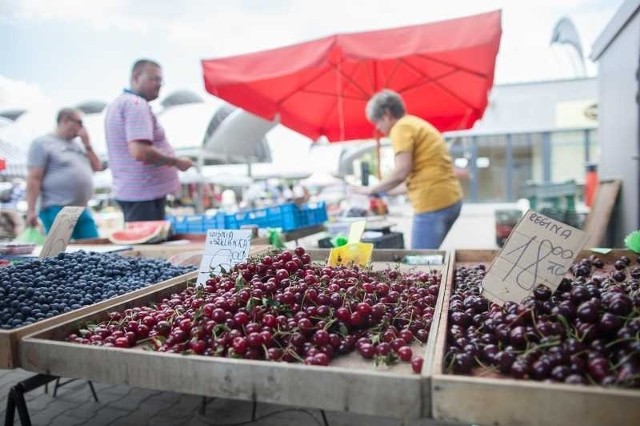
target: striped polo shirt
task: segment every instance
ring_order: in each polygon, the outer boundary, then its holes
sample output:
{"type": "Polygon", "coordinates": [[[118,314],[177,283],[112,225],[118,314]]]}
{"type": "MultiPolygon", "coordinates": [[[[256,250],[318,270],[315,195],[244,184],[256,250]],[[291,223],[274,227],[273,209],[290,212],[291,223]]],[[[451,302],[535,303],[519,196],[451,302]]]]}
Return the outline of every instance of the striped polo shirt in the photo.
{"type": "Polygon", "coordinates": [[[125,201],[147,201],[157,199],[178,191],[180,186],[177,169],[171,166],[158,166],[137,161],[132,157],[129,151],[129,141],[138,140],[146,140],[151,142],[154,147],[166,155],[174,156],[174,151],[166,139],[164,130],[158,122],[156,117],[147,101],[143,98],[126,90],[107,107],[105,121],[105,132],[109,163],[113,179],[112,194],[116,200],[125,201]]]}

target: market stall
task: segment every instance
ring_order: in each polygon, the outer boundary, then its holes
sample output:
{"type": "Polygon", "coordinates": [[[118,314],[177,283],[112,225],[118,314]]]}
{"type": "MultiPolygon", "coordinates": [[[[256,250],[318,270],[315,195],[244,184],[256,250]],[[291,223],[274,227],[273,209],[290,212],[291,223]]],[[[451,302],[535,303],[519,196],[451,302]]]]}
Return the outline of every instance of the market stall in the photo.
{"type": "MultiPolygon", "coordinates": [[[[428,416],[430,411],[428,383],[426,379],[436,333],[428,333],[430,321],[417,328],[415,342],[404,341],[404,346],[425,362],[416,371],[408,359],[379,364],[356,353],[352,349],[343,355],[338,346],[329,366],[305,365],[301,362],[276,362],[265,360],[244,359],[238,351],[235,356],[201,356],[197,352],[177,353],[163,351],[143,350],[143,344],[128,348],[79,343],[69,340],[70,333],[75,333],[79,324],[89,323],[96,324],[113,317],[114,312],[138,311],[168,298],[177,301],[176,296],[189,287],[193,290],[193,281],[188,277],[179,281],[117,301],[112,305],[47,329],[21,341],[21,367],[48,376],[72,377],[111,383],[125,383],[129,385],[208,396],[221,397],[338,411],[343,411],[407,419],[428,416]]],[[[391,283],[405,281],[405,276],[419,278],[426,289],[431,289],[428,295],[430,316],[434,324],[439,316],[440,279],[447,265],[446,253],[435,251],[380,251],[374,253],[372,277],[388,274],[391,283]],[[406,258],[428,258],[429,262],[421,266],[406,264],[406,258]]],[[[311,258],[324,263],[329,251],[309,252],[311,258]]],[[[312,306],[316,303],[307,301],[304,306],[312,306]]],[[[362,329],[351,324],[352,331],[362,329]]],[[[314,270],[323,271],[325,267],[321,266],[314,270]]],[[[344,271],[359,271],[347,267],[344,271]]]]}

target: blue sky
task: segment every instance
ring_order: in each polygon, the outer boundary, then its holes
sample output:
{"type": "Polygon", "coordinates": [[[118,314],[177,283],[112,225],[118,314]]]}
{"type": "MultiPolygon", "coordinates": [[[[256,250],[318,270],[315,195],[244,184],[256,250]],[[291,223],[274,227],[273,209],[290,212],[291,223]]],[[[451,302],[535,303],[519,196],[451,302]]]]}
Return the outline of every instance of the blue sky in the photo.
{"type": "MultiPolygon", "coordinates": [[[[110,100],[126,86],[131,63],[140,56],[156,59],[163,65],[166,82],[163,95],[180,88],[203,93],[200,59],[249,52],[307,40],[339,32],[361,31],[422,23],[499,9],[503,9],[503,37],[496,70],[496,83],[544,79],[558,76],[558,53],[550,51],[549,42],[554,24],[563,16],[570,17],[578,29],[586,56],[591,50],[591,45],[621,4],[623,0],[566,0],[510,1],[450,0],[446,2],[429,0],[364,1],[334,0],[264,0],[220,1],[190,0],[177,1],[161,0],[56,0],[0,0],[0,38],[3,50],[0,59],[0,109],[48,102],[55,107],[92,99],[110,100]]],[[[588,63],[588,73],[595,73],[595,65],[588,63]]]]}

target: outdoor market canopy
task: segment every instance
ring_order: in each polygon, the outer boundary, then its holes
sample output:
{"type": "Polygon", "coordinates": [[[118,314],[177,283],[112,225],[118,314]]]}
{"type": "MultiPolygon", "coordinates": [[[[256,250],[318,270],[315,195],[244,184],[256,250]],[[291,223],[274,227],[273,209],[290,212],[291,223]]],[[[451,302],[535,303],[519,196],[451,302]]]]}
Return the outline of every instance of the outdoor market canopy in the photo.
{"type": "Polygon", "coordinates": [[[385,88],[399,92],[405,101],[408,113],[424,118],[442,131],[470,128],[482,116],[488,101],[488,94],[493,84],[495,63],[501,36],[501,11],[496,11],[478,15],[420,25],[385,30],[335,35],[299,44],[243,55],[202,61],[205,86],[209,93],[268,120],[279,119],[282,124],[313,139],[324,135],[331,141],[339,141],[372,138],[374,129],[365,117],[365,105],[373,94],[385,88]]]}

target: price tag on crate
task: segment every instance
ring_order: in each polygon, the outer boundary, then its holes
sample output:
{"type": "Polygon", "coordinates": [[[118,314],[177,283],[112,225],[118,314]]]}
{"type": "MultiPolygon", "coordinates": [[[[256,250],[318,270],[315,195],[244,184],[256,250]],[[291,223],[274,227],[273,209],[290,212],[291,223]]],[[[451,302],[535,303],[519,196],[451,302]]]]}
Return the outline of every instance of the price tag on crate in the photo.
{"type": "Polygon", "coordinates": [[[373,244],[359,242],[366,226],[366,221],[362,220],[351,223],[347,245],[331,249],[329,254],[328,265],[333,266],[355,264],[362,266],[368,265],[371,261],[373,249],[373,244]]]}
{"type": "Polygon", "coordinates": [[[252,229],[233,230],[215,229],[209,229],[207,232],[204,251],[199,269],[198,277],[196,285],[204,285],[211,274],[217,275],[230,270],[233,265],[245,261],[249,254],[252,235],[252,229]]]}
{"type": "Polygon", "coordinates": [[[502,304],[506,301],[521,302],[525,297],[530,295],[535,287],[540,284],[544,284],[553,290],[557,288],[568,269],[589,239],[589,235],[583,231],[547,217],[539,213],[529,210],[521,219],[513,230],[506,243],[491,265],[485,276],[483,283],[483,296],[495,303],[502,304]]]}
{"type": "Polygon", "coordinates": [[[79,217],[82,213],[85,207],[67,206],[62,208],[56,216],[44,243],[39,255],[41,257],[46,257],[55,256],[60,253],[65,251],[79,217]]]}

